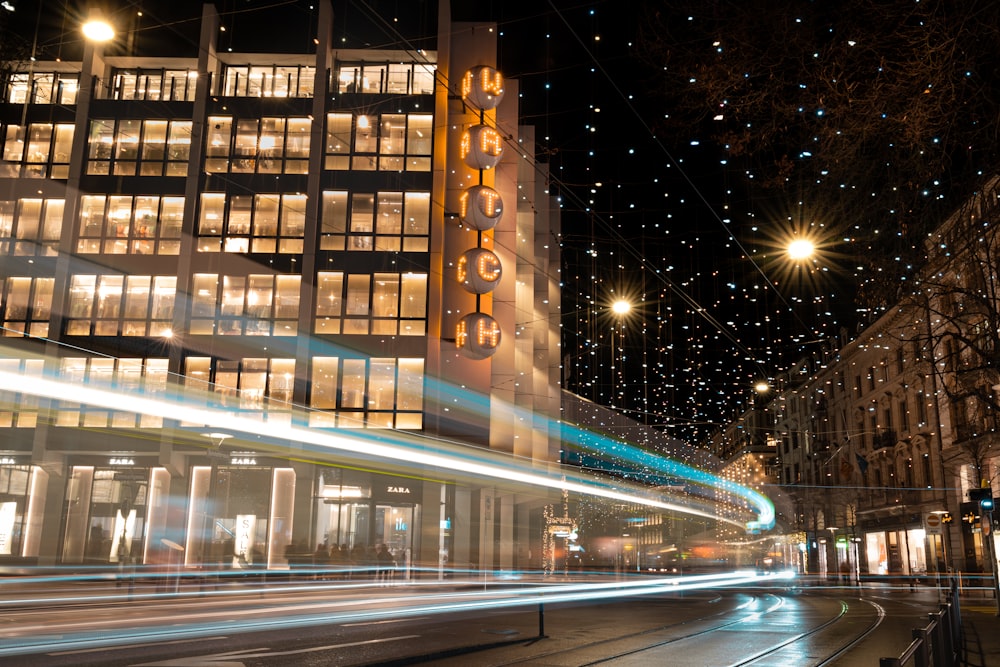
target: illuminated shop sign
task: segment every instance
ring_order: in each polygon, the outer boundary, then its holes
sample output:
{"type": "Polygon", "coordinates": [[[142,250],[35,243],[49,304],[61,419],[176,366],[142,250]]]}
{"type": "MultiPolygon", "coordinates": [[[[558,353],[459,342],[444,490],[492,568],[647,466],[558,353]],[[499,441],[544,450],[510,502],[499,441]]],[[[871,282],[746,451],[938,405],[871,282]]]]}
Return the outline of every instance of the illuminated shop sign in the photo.
{"type": "Polygon", "coordinates": [[[502,274],[502,268],[499,258],[492,251],[482,248],[475,248],[467,251],[459,258],[456,269],[458,282],[468,291],[477,294],[483,294],[492,291],[498,283],[502,274]]]}
{"type": "Polygon", "coordinates": [[[503,136],[495,129],[486,125],[479,124],[468,128],[463,135],[460,146],[460,154],[465,163],[474,169],[483,170],[493,169],[499,162],[503,153],[503,136]]]}
{"type": "Polygon", "coordinates": [[[482,171],[494,168],[502,158],[505,140],[502,134],[487,122],[485,111],[496,109],[504,95],[504,78],[498,71],[488,66],[478,66],[466,71],[461,83],[463,100],[479,110],[479,122],[463,131],[460,144],[460,155],[467,166],[480,171],[480,183],[469,187],[461,194],[459,218],[466,225],[477,231],[477,247],[465,251],[456,261],[456,278],[465,290],[476,295],[476,311],[463,316],[456,326],[455,337],[457,349],[468,358],[482,360],[491,357],[499,346],[501,335],[499,323],[488,314],[480,312],[480,295],[490,293],[497,287],[502,275],[502,263],[495,253],[483,247],[483,233],[493,229],[501,220],[503,213],[503,200],[496,190],[482,183],[482,171]]]}
{"type": "Polygon", "coordinates": [[[477,66],[467,71],[463,77],[461,85],[462,98],[468,103],[481,110],[488,110],[496,108],[503,99],[504,91],[504,78],[502,74],[492,67],[486,66],[477,66]]]}
{"type": "Polygon", "coordinates": [[[467,224],[477,230],[484,231],[492,229],[501,219],[503,212],[503,202],[501,197],[495,189],[484,185],[477,185],[467,189],[460,197],[460,205],[459,216],[463,223],[467,224]]]}
{"type": "Polygon", "coordinates": [[[475,312],[464,316],[457,325],[456,338],[456,345],[467,356],[473,359],[485,359],[493,355],[500,343],[501,333],[499,325],[493,317],[483,313],[475,312]]]}

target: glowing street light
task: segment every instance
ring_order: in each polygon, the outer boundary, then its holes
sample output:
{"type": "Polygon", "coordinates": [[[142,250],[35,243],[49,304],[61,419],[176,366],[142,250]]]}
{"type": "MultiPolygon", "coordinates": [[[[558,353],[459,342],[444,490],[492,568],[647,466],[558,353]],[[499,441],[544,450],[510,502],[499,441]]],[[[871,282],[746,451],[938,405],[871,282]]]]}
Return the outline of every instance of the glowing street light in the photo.
{"type": "Polygon", "coordinates": [[[770,385],[765,380],[761,380],[756,382],[754,386],[754,390],[758,393],[762,394],[767,393],[770,389],[770,385]]]}
{"type": "Polygon", "coordinates": [[[84,35],[88,40],[99,43],[110,41],[115,35],[114,30],[110,23],[102,19],[96,18],[89,20],[82,25],[81,29],[84,35]]]}
{"type": "Polygon", "coordinates": [[[631,303],[623,299],[615,301],[612,305],[612,310],[615,314],[620,315],[624,315],[631,311],[631,303]]]}
{"type": "Polygon", "coordinates": [[[789,257],[794,260],[803,260],[811,257],[815,249],[813,243],[807,239],[800,238],[794,240],[788,245],[787,250],[789,257]]]}
{"type": "Polygon", "coordinates": [[[612,303],[611,310],[617,317],[617,327],[612,322],[611,334],[611,407],[615,407],[619,389],[616,385],[616,381],[623,370],[625,357],[624,346],[624,324],[625,316],[631,311],[632,305],[627,299],[618,299],[612,303]],[[621,356],[618,360],[618,367],[616,370],[616,357],[620,352],[621,356]],[[615,342],[616,328],[618,335],[618,343],[615,342]]]}

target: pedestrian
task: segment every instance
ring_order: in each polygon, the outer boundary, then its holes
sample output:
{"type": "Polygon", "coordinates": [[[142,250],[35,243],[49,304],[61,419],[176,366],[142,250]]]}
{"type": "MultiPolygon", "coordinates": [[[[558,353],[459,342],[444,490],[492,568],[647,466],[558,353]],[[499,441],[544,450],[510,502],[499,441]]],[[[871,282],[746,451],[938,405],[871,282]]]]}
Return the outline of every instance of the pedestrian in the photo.
{"type": "Polygon", "coordinates": [[[376,580],[386,584],[390,583],[395,566],[395,561],[393,555],[386,545],[383,543],[378,545],[376,553],[376,580]]]}

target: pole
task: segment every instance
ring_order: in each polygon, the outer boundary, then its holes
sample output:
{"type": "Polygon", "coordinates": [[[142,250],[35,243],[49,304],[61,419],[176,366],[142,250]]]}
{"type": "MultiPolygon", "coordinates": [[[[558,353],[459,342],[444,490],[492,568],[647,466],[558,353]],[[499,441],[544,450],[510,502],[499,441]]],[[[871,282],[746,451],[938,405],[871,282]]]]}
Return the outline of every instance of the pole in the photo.
{"type": "Polygon", "coordinates": [[[996,616],[1000,618],[1000,574],[998,574],[998,562],[997,557],[996,544],[993,532],[993,524],[992,511],[983,511],[984,527],[987,527],[988,532],[985,536],[987,543],[988,551],[991,564],[990,570],[993,577],[993,584],[992,586],[996,604],[996,616]]]}
{"type": "Polygon", "coordinates": [[[544,623],[544,603],[539,602],[538,607],[538,611],[539,625],[538,638],[547,638],[545,634],[544,623]]]}

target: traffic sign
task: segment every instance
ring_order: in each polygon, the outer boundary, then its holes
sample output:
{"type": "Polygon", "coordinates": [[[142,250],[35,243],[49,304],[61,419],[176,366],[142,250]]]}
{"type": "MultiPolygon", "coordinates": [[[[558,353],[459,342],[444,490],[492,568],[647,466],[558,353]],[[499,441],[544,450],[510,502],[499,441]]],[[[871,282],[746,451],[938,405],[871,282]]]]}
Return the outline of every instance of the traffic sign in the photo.
{"type": "Polygon", "coordinates": [[[940,535],[942,528],[940,515],[933,513],[925,515],[925,527],[927,534],[940,535]]]}

